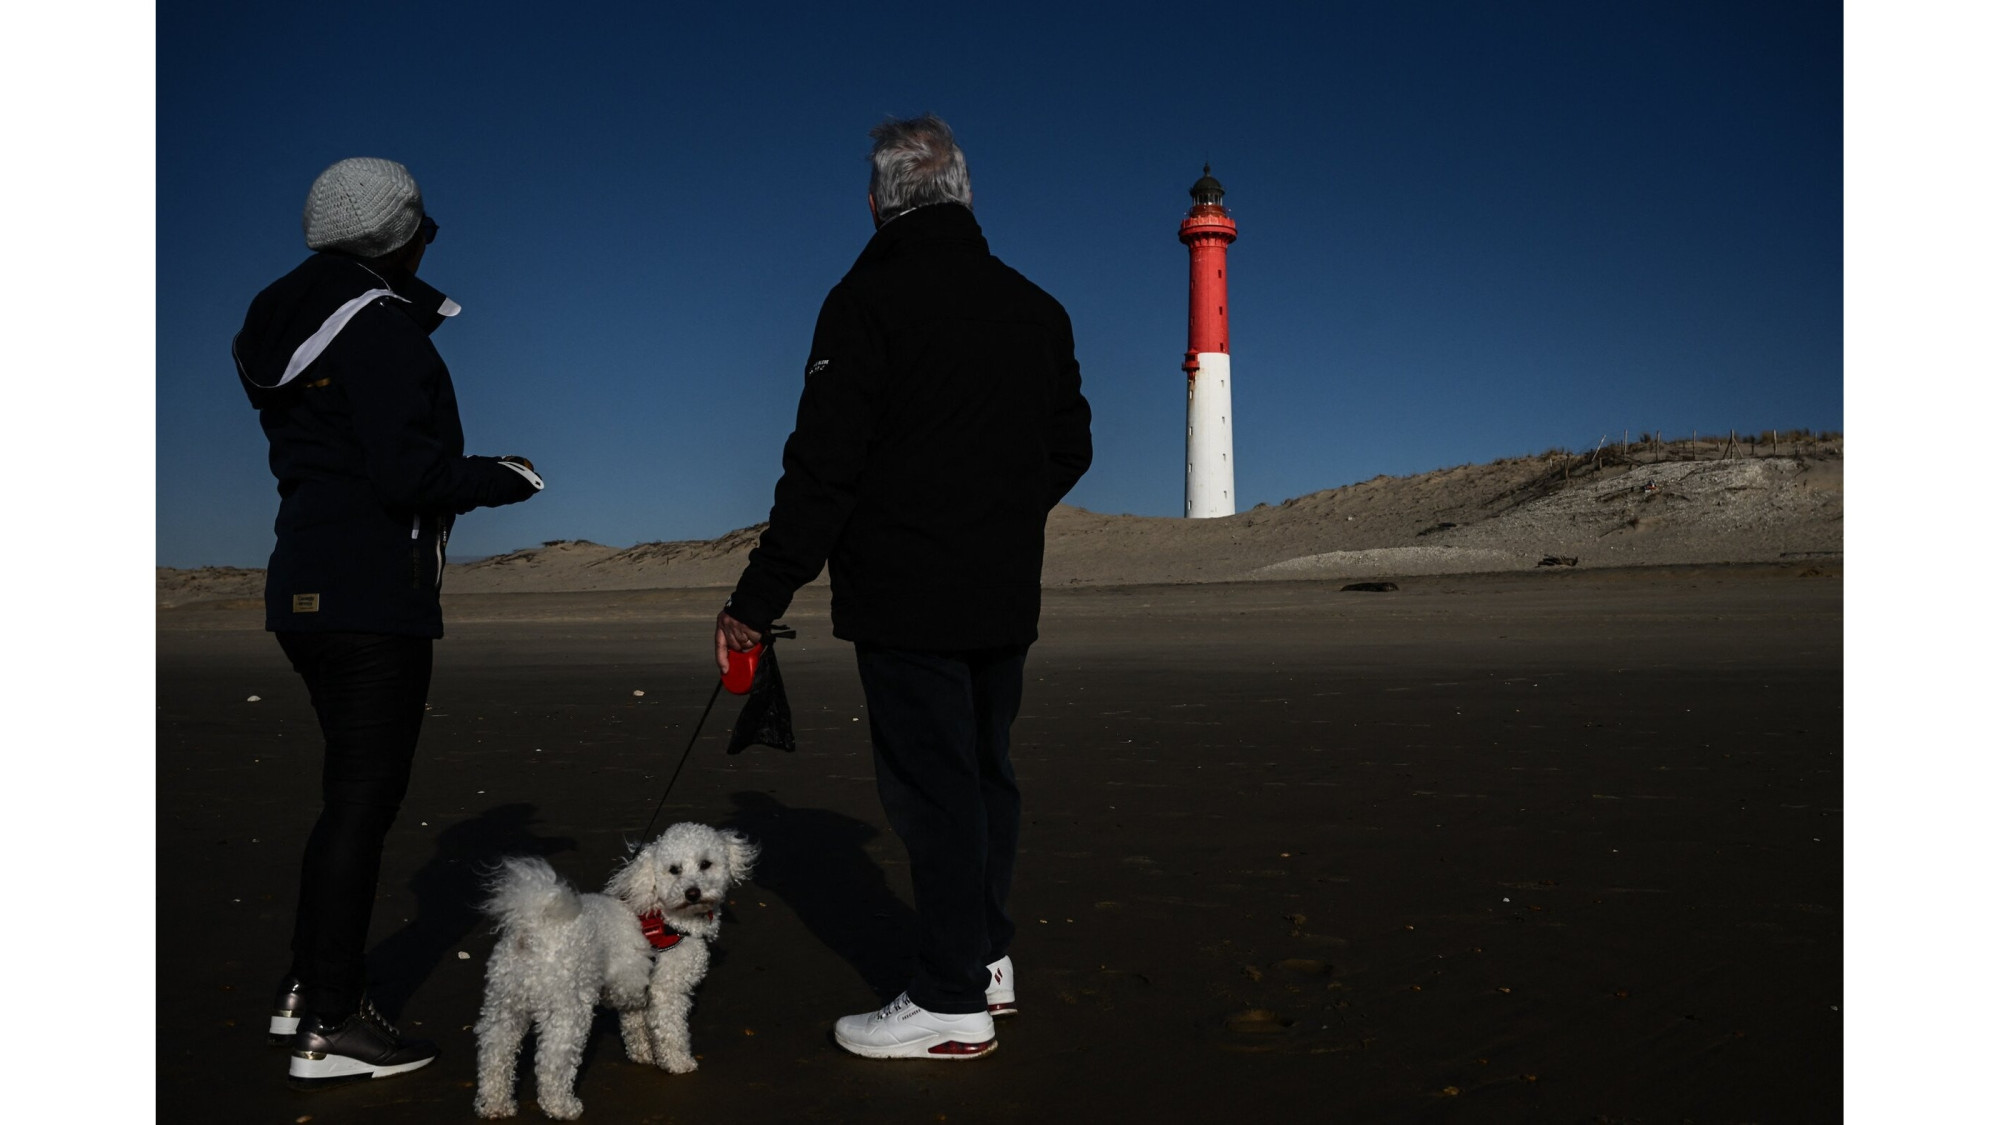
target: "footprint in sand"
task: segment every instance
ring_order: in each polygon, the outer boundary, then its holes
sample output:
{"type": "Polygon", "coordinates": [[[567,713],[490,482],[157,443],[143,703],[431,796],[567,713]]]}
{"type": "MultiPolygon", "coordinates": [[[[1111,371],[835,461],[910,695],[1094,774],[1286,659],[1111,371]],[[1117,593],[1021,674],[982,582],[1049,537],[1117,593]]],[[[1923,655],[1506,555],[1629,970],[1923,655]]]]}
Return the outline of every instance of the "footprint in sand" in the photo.
{"type": "Polygon", "coordinates": [[[1283,1040],[1296,1022],[1295,1018],[1271,1009],[1252,1008],[1225,1015],[1221,1021],[1222,1035],[1217,1045],[1224,1050],[1235,1052],[1261,1052],[1279,1050],[1283,1040]]]}
{"type": "Polygon", "coordinates": [[[1231,1032],[1250,1035],[1267,1035],[1283,1033],[1295,1023],[1294,1019],[1269,1009],[1248,1009],[1225,1017],[1224,1024],[1231,1032]]]}

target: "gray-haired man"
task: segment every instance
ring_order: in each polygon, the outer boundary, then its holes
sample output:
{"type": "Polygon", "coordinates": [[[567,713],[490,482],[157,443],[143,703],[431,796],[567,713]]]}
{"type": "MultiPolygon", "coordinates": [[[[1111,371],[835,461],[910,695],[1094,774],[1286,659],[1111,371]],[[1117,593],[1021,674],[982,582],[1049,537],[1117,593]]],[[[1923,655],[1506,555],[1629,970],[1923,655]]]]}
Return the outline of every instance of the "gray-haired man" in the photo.
{"type": "Polygon", "coordinates": [[[834,634],[854,643],[870,717],[877,780],[886,815],[909,851],[919,929],[915,969],[907,991],[881,1010],[839,1019],[834,1036],[844,1049],[869,1057],[960,1058],[981,1056],[996,1047],[992,1016],[1016,1011],[1007,903],[1018,840],[1020,800],[1008,754],[1009,730],[1020,704],[1025,653],[1037,636],[1044,519],[1091,463],[1088,404],[1082,395],[1069,317],[1055,300],[990,254],[974,214],[964,157],[945,122],[928,115],[875,127],[869,205],[878,231],[823,304],[769,525],[717,622],[717,659],[751,648],[822,565],[831,569],[834,634]]]}

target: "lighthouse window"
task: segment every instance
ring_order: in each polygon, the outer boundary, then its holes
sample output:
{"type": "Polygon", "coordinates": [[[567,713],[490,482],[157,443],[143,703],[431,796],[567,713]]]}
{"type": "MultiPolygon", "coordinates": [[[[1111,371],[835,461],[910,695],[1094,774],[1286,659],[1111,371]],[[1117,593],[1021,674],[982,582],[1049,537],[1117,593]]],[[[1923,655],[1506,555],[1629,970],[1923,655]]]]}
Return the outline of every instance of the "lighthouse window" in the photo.
{"type": "Polygon", "coordinates": [[[1218,268],[1217,273],[1218,278],[1221,278],[1223,275],[1223,271],[1218,268]]]}

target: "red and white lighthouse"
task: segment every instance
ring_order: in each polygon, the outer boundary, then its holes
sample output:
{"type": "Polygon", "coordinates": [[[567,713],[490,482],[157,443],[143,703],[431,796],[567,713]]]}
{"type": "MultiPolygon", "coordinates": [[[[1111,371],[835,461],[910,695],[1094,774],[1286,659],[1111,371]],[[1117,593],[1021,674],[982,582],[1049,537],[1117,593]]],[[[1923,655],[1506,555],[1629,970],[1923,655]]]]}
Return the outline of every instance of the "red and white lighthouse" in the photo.
{"type": "Polygon", "coordinates": [[[1179,238],[1190,250],[1188,345],[1182,368],[1187,378],[1187,438],[1185,516],[1196,518],[1234,515],[1235,510],[1226,263],[1227,248],[1236,238],[1236,225],[1220,202],[1225,190],[1204,165],[1204,174],[1189,191],[1194,202],[1179,228],[1179,238]]]}

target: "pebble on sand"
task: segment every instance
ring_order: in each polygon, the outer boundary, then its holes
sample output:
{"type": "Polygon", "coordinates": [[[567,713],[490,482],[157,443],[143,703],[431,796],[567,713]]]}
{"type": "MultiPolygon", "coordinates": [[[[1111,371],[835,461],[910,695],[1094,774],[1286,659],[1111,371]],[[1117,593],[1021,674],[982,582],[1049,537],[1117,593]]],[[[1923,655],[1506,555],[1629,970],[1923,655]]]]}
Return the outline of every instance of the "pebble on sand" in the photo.
{"type": "Polygon", "coordinates": [[[252,703],[261,701],[261,697],[255,694],[248,696],[246,702],[250,702],[252,703]]]}

